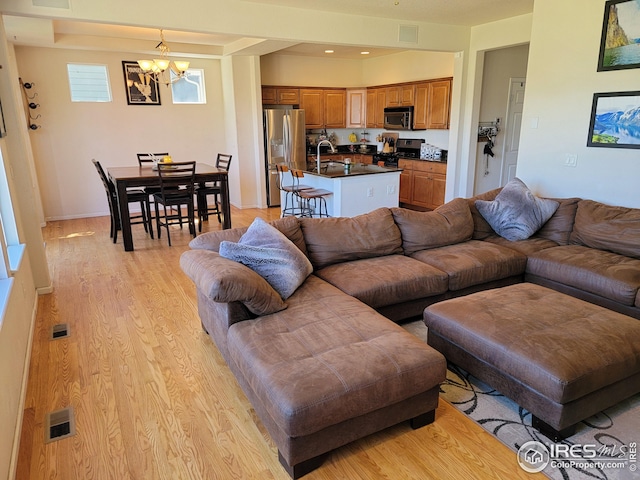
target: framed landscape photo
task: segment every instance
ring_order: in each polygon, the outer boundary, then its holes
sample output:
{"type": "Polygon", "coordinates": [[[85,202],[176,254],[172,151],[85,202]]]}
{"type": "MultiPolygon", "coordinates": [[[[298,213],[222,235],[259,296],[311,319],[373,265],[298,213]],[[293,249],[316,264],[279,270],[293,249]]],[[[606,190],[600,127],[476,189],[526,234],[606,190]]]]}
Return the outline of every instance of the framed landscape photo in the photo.
{"type": "Polygon", "coordinates": [[[587,146],[596,147],[623,148],[631,148],[640,149],[640,91],[624,92],[594,93],[587,146]]]}
{"type": "Polygon", "coordinates": [[[640,1],[636,0],[606,0],[597,72],[602,71],[635,68],[640,68],[640,1]]]}
{"type": "Polygon", "coordinates": [[[123,67],[126,93],[128,105],[161,105],[158,83],[153,76],[145,74],[136,61],[122,61],[123,67]]]}

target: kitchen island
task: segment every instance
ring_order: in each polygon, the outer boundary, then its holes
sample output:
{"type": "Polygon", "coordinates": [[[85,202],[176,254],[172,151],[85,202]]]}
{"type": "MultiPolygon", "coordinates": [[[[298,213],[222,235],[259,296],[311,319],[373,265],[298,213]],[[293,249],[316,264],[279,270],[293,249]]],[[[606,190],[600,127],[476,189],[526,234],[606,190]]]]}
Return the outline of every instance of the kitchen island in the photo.
{"type": "MultiPolygon", "coordinates": [[[[305,171],[300,183],[312,187],[330,191],[333,194],[326,197],[327,211],[330,217],[350,217],[369,212],[382,207],[399,207],[399,185],[401,169],[384,167],[370,164],[355,163],[347,170],[342,162],[322,162],[319,174],[317,169],[305,171]]],[[[285,178],[285,184],[291,184],[290,178],[285,178]]],[[[282,196],[282,205],[284,205],[284,196],[282,196]]]]}

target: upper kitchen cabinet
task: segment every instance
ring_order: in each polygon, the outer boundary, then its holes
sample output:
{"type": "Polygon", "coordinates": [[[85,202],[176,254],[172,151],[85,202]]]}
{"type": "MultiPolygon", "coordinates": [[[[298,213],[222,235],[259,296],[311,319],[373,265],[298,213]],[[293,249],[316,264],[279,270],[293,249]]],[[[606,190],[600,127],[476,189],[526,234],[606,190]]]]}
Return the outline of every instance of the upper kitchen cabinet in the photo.
{"type": "Polygon", "coordinates": [[[425,129],[449,129],[451,90],[451,84],[452,78],[417,83],[415,87],[414,129],[418,130],[425,129]]]}
{"type": "Polygon", "coordinates": [[[347,115],[346,128],[366,128],[366,116],[367,94],[366,89],[348,89],[346,93],[347,95],[347,115]]]}
{"type": "Polygon", "coordinates": [[[406,84],[404,85],[395,85],[386,88],[386,107],[407,106],[413,106],[414,104],[415,84],[406,84]]]}
{"type": "Polygon", "coordinates": [[[305,109],[305,121],[307,129],[330,128],[346,128],[346,89],[319,89],[311,88],[309,89],[300,89],[300,108],[305,109]]]}
{"type": "Polygon", "coordinates": [[[282,87],[262,86],[262,105],[298,105],[300,102],[300,92],[298,88],[282,87]]]}
{"type": "Polygon", "coordinates": [[[366,128],[384,128],[384,109],[387,103],[386,98],[386,87],[375,87],[373,88],[368,88],[367,91],[366,118],[366,128]]]}
{"type": "Polygon", "coordinates": [[[333,89],[331,90],[324,90],[324,112],[325,116],[324,121],[324,126],[327,128],[346,128],[346,89],[333,89]]]}
{"type": "Polygon", "coordinates": [[[322,89],[300,89],[300,108],[305,110],[305,123],[307,129],[320,128],[324,128],[324,95],[322,89]]]}

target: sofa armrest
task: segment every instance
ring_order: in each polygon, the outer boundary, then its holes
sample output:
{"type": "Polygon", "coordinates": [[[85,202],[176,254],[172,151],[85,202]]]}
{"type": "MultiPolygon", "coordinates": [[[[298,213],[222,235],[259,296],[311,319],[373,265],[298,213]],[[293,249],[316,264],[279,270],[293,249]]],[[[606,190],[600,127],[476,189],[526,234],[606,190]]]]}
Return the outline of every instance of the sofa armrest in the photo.
{"type": "Polygon", "coordinates": [[[242,228],[226,229],[224,230],[208,232],[199,235],[190,241],[189,246],[191,249],[198,250],[208,250],[218,252],[220,243],[224,241],[238,242],[244,233],[247,231],[248,227],[244,227],[242,228]]]}
{"type": "Polygon", "coordinates": [[[285,309],[287,305],[267,281],[251,269],[240,263],[222,257],[216,252],[205,250],[191,250],[183,253],[180,258],[180,267],[195,284],[198,290],[208,298],[215,302],[228,303],[236,301],[244,304],[248,310],[257,315],[265,315],[285,309]]]}

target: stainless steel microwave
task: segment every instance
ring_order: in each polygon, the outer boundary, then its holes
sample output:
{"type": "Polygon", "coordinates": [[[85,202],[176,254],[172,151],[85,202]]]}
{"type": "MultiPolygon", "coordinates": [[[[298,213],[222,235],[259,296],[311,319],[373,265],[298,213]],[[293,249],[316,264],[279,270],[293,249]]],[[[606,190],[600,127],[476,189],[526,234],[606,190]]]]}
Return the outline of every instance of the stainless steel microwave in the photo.
{"type": "Polygon", "coordinates": [[[413,130],[413,118],[414,106],[405,106],[403,107],[388,107],[384,109],[384,128],[390,130],[413,130]]]}

